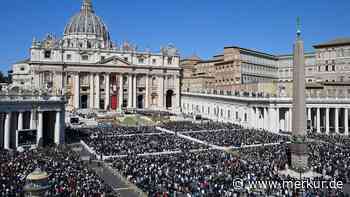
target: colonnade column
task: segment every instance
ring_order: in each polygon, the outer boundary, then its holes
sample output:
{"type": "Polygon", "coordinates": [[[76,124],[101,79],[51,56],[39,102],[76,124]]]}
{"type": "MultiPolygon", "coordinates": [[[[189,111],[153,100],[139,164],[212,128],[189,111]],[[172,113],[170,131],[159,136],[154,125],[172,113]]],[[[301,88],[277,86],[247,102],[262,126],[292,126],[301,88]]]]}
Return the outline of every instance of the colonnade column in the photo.
{"type": "Polygon", "coordinates": [[[23,128],[23,112],[19,112],[18,117],[18,124],[17,128],[18,130],[22,130],[23,128]]]}
{"type": "Polygon", "coordinates": [[[329,125],[330,127],[329,122],[329,109],[327,106],[326,111],[326,134],[329,134],[329,125]]]}
{"type": "Polygon", "coordinates": [[[94,107],[94,74],[91,73],[90,76],[90,96],[89,100],[90,104],[90,108],[93,109],[94,107]]]}
{"type": "Polygon", "coordinates": [[[106,73],[108,74],[105,74],[105,97],[104,108],[105,110],[109,110],[110,102],[110,74],[106,73]]]}
{"type": "Polygon", "coordinates": [[[128,108],[132,108],[132,81],[133,83],[132,79],[132,75],[130,73],[128,76],[128,108]]]}
{"type": "Polygon", "coordinates": [[[280,117],[279,116],[280,110],[277,106],[276,111],[276,129],[278,133],[280,129],[280,117]]]}
{"type": "Polygon", "coordinates": [[[100,76],[98,72],[95,76],[95,107],[96,109],[100,109],[100,76]]]}
{"type": "Polygon", "coordinates": [[[308,121],[306,122],[310,122],[310,127],[311,129],[311,124],[312,120],[311,115],[311,108],[307,108],[307,119],[308,121]]]}
{"type": "Polygon", "coordinates": [[[74,78],[74,107],[75,109],[79,109],[80,107],[80,82],[79,73],[75,73],[74,78]]]}
{"type": "Polygon", "coordinates": [[[345,108],[344,111],[344,129],[345,129],[344,133],[345,135],[349,135],[348,126],[348,108],[345,108]]]}
{"type": "Polygon", "coordinates": [[[317,108],[317,113],[316,117],[317,121],[316,120],[317,126],[316,124],[317,129],[317,133],[320,133],[321,131],[321,126],[320,122],[321,124],[320,117],[320,108],[317,108]]]}
{"type": "Polygon", "coordinates": [[[145,90],[145,107],[146,109],[149,108],[149,90],[150,92],[149,87],[149,75],[146,75],[145,80],[146,80],[145,83],[145,87],[146,85],[145,90]]]}
{"type": "Polygon", "coordinates": [[[38,112],[38,120],[37,135],[37,143],[38,145],[40,140],[43,136],[43,112],[38,112]]]}
{"type": "Polygon", "coordinates": [[[54,136],[54,140],[55,144],[58,144],[56,145],[60,144],[60,136],[62,131],[61,127],[62,129],[61,124],[61,113],[62,112],[58,111],[56,113],[55,125],[54,136]]]}
{"type": "Polygon", "coordinates": [[[335,108],[335,127],[334,125],[335,129],[335,133],[338,134],[339,134],[339,108],[335,108]]]}
{"type": "Polygon", "coordinates": [[[6,113],[5,121],[4,130],[4,149],[9,149],[10,147],[10,130],[11,116],[11,112],[7,112],[9,113],[6,113]]]}
{"type": "Polygon", "coordinates": [[[289,127],[288,127],[290,132],[292,132],[292,124],[293,116],[293,112],[292,108],[289,108],[289,125],[288,123],[289,127]]]}
{"type": "Polygon", "coordinates": [[[137,108],[137,105],[136,107],[137,103],[137,75],[134,75],[133,78],[133,108],[137,108]]]}
{"type": "Polygon", "coordinates": [[[119,110],[121,111],[122,110],[123,102],[123,76],[121,73],[119,76],[119,104],[118,102],[119,106],[119,110]]]}

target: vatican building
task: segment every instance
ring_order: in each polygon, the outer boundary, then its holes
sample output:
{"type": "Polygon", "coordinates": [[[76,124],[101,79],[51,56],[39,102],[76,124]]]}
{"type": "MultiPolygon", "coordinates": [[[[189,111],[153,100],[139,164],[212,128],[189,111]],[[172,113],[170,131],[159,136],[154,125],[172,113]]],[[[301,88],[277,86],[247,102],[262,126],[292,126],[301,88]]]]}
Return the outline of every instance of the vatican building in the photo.
{"type": "Polygon", "coordinates": [[[67,110],[88,109],[115,111],[119,111],[123,109],[143,109],[180,111],[180,71],[178,50],[171,44],[161,48],[160,52],[154,53],[147,50],[138,50],[136,46],[127,42],[118,45],[113,42],[106,26],[100,17],[96,15],[91,0],[84,0],[79,12],[72,17],[65,27],[63,37],[57,38],[49,34],[42,40],[33,39],[28,59],[18,62],[12,66],[13,74],[13,86],[25,89],[39,90],[44,93],[54,95],[63,95],[67,97],[67,110]]]}

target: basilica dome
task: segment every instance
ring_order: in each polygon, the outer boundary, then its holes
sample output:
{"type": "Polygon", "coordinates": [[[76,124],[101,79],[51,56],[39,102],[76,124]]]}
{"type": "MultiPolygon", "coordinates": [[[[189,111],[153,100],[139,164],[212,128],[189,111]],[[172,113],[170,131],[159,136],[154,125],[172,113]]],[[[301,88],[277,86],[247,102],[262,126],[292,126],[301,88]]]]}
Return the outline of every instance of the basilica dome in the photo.
{"type": "Polygon", "coordinates": [[[80,12],[74,15],[66,26],[64,32],[65,40],[70,39],[91,39],[93,43],[100,43],[102,48],[107,48],[111,47],[110,36],[107,27],[99,16],[95,15],[92,5],[91,0],[84,0],[81,8],[80,12]]]}

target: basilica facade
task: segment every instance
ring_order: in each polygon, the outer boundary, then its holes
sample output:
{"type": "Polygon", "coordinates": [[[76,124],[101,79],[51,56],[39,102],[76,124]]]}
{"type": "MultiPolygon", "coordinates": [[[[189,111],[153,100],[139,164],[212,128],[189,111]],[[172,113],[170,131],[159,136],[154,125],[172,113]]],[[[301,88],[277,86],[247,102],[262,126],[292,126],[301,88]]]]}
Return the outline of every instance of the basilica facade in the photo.
{"type": "Polygon", "coordinates": [[[33,39],[29,59],[17,63],[12,66],[13,74],[13,86],[25,89],[33,89],[57,95],[65,95],[68,101],[67,109],[82,109],[86,108],[93,109],[115,110],[128,109],[147,109],[180,111],[180,71],[178,50],[170,44],[166,47],[161,48],[160,52],[154,53],[147,50],[140,51],[133,45],[127,42],[118,45],[112,42],[108,29],[100,17],[95,14],[91,0],[84,0],[79,12],[72,17],[65,28],[63,38],[57,38],[48,34],[45,39],[40,41],[33,39]]]}

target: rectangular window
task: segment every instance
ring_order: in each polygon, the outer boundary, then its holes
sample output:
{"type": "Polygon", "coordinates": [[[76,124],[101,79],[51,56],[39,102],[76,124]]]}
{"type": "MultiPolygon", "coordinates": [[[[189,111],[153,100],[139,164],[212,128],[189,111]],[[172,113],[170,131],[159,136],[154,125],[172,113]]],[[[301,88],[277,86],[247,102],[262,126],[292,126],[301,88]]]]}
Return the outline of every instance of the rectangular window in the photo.
{"type": "Polygon", "coordinates": [[[89,56],[87,55],[82,55],[82,60],[86,61],[89,60],[89,56]]]}
{"type": "Polygon", "coordinates": [[[128,61],[128,57],[124,57],[124,61],[128,61]]]}
{"type": "Polygon", "coordinates": [[[101,56],[101,61],[105,60],[105,56],[101,56]]]}
{"type": "Polygon", "coordinates": [[[152,59],[152,64],[156,64],[156,59],[152,59]]]}
{"type": "Polygon", "coordinates": [[[66,57],[67,60],[71,60],[72,55],[71,54],[67,54],[66,57]]]}
{"type": "Polygon", "coordinates": [[[144,59],[142,58],[138,58],[138,62],[139,64],[143,64],[144,63],[144,59]]]}

